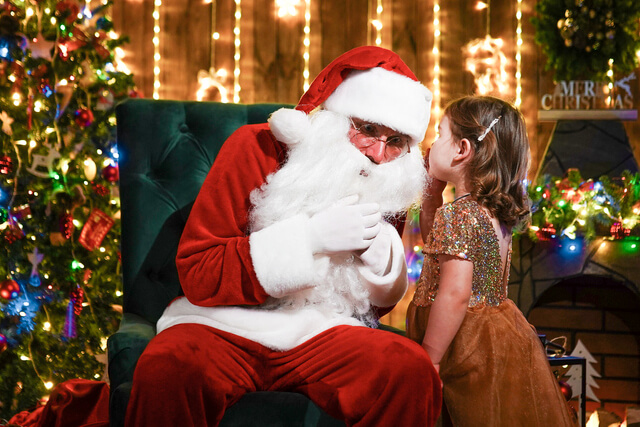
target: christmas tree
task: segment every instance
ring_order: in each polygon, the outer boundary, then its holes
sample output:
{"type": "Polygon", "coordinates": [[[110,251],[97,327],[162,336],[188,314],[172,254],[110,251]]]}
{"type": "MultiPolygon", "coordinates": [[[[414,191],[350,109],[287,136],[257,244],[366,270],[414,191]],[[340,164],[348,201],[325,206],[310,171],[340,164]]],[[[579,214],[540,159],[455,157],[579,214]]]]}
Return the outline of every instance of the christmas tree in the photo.
{"type": "Polygon", "coordinates": [[[121,47],[127,40],[113,32],[113,24],[107,14],[111,2],[99,0],[0,0],[0,189],[0,420],[9,418],[18,411],[34,407],[57,384],[71,378],[103,379],[106,339],[118,327],[121,290],[119,255],[119,213],[118,178],[114,107],[119,100],[134,94],[132,77],[121,62],[121,47]]]}

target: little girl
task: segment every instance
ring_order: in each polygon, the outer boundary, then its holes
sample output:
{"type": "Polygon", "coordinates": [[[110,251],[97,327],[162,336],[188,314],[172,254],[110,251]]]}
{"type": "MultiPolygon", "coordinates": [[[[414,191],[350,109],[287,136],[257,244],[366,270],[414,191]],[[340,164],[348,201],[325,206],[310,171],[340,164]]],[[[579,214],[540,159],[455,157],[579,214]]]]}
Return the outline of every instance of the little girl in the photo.
{"type": "Polygon", "coordinates": [[[407,312],[407,333],[410,338],[422,344],[441,375],[446,407],[455,426],[570,426],[575,424],[547,360],[544,350],[536,332],[513,302],[507,298],[512,228],[529,218],[529,206],[523,182],[528,168],[529,148],[524,121],[520,113],[508,103],[497,98],[474,96],[461,98],[448,105],[439,127],[439,137],[433,144],[424,163],[435,182],[425,196],[421,221],[425,257],[422,274],[407,312]],[[435,210],[434,201],[441,201],[440,193],[447,181],[455,185],[455,200],[435,210]]]}

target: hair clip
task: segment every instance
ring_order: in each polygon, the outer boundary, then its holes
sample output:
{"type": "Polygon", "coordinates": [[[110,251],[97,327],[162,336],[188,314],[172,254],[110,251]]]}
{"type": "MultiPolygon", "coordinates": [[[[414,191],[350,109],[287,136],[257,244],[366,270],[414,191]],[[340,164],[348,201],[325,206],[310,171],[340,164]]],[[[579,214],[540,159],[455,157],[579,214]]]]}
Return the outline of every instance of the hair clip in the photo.
{"type": "Polygon", "coordinates": [[[498,116],[498,117],[494,119],[481,135],[479,136],[477,140],[478,142],[482,141],[491,130],[493,126],[497,123],[502,116],[498,116]]]}

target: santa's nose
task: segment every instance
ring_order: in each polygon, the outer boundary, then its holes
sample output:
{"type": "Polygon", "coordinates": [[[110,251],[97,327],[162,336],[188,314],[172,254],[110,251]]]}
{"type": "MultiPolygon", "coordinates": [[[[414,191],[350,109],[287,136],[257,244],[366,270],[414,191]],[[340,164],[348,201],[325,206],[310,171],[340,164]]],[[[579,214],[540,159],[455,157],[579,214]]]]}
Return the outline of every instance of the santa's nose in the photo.
{"type": "Polygon", "coordinates": [[[363,154],[367,157],[373,162],[377,164],[381,164],[390,161],[385,158],[386,141],[381,140],[377,140],[374,144],[365,148],[363,154]]]}

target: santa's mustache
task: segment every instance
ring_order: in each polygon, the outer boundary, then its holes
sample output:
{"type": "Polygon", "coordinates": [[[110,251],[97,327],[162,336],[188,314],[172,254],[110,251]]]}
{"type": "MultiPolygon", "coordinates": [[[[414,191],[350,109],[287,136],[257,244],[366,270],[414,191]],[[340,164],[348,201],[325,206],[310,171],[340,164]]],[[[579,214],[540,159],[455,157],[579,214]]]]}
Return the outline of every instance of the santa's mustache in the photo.
{"type": "Polygon", "coordinates": [[[251,200],[255,207],[252,220],[255,230],[300,213],[311,215],[334,204],[345,197],[358,194],[360,203],[378,203],[385,216],[389,217],[406,212],[413,204],[418,202],[425,184],[426,176],[421,153],[415,146],[403,157],[381,164],[374,163],[353,146],[348,137],[350,122],[348,118],[328,111],[318,111],[312,115],[310,129],[303,141],[291,147],[286,163],[276,172],[267,178],[266,184],[252,194],[251,200]]]}

